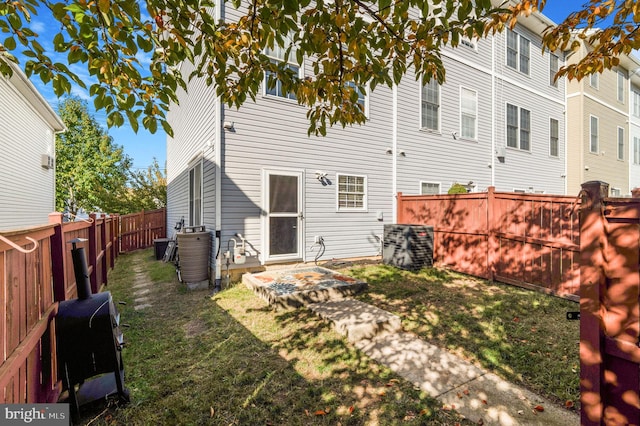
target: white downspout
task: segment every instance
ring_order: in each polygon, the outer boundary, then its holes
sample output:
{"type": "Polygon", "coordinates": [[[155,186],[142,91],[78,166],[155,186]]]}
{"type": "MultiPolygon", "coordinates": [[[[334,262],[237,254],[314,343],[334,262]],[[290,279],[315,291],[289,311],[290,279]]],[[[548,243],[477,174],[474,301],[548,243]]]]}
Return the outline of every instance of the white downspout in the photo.
{"type": "MultiPolygon", "coordinates": [[[[223,118],[224,106],[220,97],[216,97],[214,105],[215,135],[214,146],[215,194],[215,236],[217,244],[215,252],[215,273],[214,292],[221,290],[221,276],[222,264],[221,247],[222,243],[221,236],[222,228],[221,224],[222,218],[222,175],[221,171],[222,165],[222,149],[224,138],[223,118]]],[[[216,22],[220,22],[224,15],[223,13],[224,1],[220,5],[216,5],[215,10],[215,16],[216,22]]]]}
{"type": "Polygon", "coordinates": [[[394,223],[398,223],[397,210],[397,167],[398,145],[398,109],[397,90],[397,86],[395,83],[392,88],[392,194],[393,192],[392,201],[392,215],[394,223]]]}
{"type": "Polygon", "coordinates": [[[491,37],[492,48],[492,52],[491,84],[491,154],[491,159],[490,163],[491,171],[491,186],[495,187],[495,171],[496,163],[495,165],[496,153],[496,116],[495,112],[496,108],[496,64],[495,35],[491,37]]]}

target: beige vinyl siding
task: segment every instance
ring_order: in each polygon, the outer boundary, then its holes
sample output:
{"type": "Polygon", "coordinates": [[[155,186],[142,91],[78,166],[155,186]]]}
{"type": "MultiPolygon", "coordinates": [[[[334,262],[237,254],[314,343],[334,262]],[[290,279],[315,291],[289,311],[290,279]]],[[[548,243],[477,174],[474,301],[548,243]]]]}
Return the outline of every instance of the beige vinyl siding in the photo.
{"type": "MultiPolygon", "coordinates": [[[[609,108],[604,108],[600,103],[588,98],[584,98],[584,111],[582,124],[588,136],[583,140],[584,145],[584,181],[599,180],[609,183],[611,187],[619,188],[623,194],[628,194],[628,158],[622,161],[617,159],[617,131],[618,127],[624,128],[625,136],[628,132],[627,116],[609,108]],[[599,152],[593,154],[588,150],[590,141],[588,131],[590,124],[590,116],[597,116],[599,120],[599,152]]],[[[615,90],[613,96],[615,97],[615,90]]]]}
{"type": "Polygon", "coordinates": [[[11,229],[48,223],[48,214],[55,210],[55,170],[41,167],[41,154],[47,154],[55,158],[55,130],[38,112],[35,107],[16,87],[12,82],[15,76],[10,80],[0,76],[0,229],[11,229]]]}

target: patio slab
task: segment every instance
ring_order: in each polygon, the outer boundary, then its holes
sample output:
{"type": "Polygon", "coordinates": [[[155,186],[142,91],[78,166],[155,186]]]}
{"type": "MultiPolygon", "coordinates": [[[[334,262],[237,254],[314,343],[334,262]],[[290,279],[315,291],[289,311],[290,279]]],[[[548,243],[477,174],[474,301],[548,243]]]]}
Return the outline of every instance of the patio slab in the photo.
{"type": "Polygon", "coordinates": [[[322,318],[333,322],[334,327],[338,333],[347,336],[348,341],[353,343],[363,339],[369,339],[385,333],[397,332],[402,329],[400,317],[368,304],[352,299],[344,299],[321,302],[308,305],[307,307],[322,318]]]}
{"type": "Polygon", "coordinates": [[[314,303],[332,300],[339,300],[358,293],[367,288],[367,283],[325,268],[315,266],[302,268],[272,270],[254,274],[248,273],[243,275],[242,282],[271,305],[281,308],[295,308],[314,303]]]}

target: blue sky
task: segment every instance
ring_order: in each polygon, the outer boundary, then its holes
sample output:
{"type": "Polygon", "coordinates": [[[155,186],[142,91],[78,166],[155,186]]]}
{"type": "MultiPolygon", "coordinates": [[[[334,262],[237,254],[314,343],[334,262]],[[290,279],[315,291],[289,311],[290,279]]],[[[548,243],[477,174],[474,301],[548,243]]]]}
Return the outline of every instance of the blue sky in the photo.
{"type": "MultiPolygon", "coordinates": [[[[162,130],[158,130],[156,134],[151,134],[141,126],[137,135],[126,123],[123,127],[107,129],[109,133],[117,144],[123,146],[127,155],[133,158],[134,168],[145,168],[150,165],[155,157],[161,166],[164,166],[166,159],[166,136],[162,130]]],[[[579,10],[585,2],[584,0],[548,0],[543,13],[557,23],[561,22],[572,11],[579,10]]],[[[46,29],[48,25],[44,16],[35,16],[32,22],[32,29],[42,36],[40,42],[51,55],[52,50],[50,41],[54,33],[48,33],[46,29]]],[[[56,110],[59,101],[53,92],[50,85],[44,85],[37,76],[31,80],[52,107],[56,110]]],[[[92,103],[87,92],[79,87],[75,87],[72,93],[87,101],[91,109],[92,103]]],[[[70,68],[85,80],[89,80],[88,74],[83,65],[75,65],[70,68]]],[[[105,113],[101,111],[93,114],[97,119],[107,130],[105,113]]]]}

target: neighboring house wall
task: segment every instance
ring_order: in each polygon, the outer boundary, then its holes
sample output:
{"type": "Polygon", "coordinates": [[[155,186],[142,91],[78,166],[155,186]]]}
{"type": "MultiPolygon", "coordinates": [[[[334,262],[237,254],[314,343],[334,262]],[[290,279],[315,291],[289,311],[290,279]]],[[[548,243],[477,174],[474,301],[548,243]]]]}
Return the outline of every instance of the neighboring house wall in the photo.
{"type": "Polygon", "coordinates": [[[13,67],[14,75],[9,78],[0,76],[0,228],[5,230],[48,223],[48,214],[55,210],[55,169],[42,167],[42,154],[50,156],[55,163],[55,133],[62,131],[64,127],[63,123],[22,72],[17,67],[13,67]]]}
{"type": "MultiPolygon", "coordinates": [[[[579,193],[582,182],[598,180],[610,183],[611,195],[622,196],[629,195],[631,189],[635,186],[632,181],[638,173],[637,167],[633,167],[633,137],[638,135],[638,127],[634,125],[629,77],[632,72],[640,66],[640,62],[630,57],[622,57],[620,66],[593,76],[587,76],[579,82],[575,81],[569,84],[567,90],[567,120],[569,124],[570,152],[568,172],[569,192],[579,193]]],[[[581,48],[568,58],[569,63],[576,63],[589,52],[588,47],[582,42],[581,48]]]]}
{"type": "Polygon", "coordinates": [[[629,187],[632,189],[640,187],[640,81],[640,77],[633,73],[630,85],[630,95],[629,104],[630,112],[628,156],[629,160],[629,187]]]}

